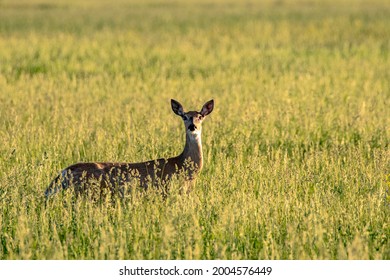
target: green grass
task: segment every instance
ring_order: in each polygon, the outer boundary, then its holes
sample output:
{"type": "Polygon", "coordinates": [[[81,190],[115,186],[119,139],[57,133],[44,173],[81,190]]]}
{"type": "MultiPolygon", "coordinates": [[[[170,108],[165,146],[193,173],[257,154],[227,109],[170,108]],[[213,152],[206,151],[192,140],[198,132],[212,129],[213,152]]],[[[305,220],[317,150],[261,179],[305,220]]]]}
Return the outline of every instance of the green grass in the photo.
{"type": "Polygon", "coordinates": [[[390,4],[386,0],[268,1],[117,1],[113,4],[97,1],[0,0],[0,259],[390,259],[390,170],[390,56],[390,4]],[[42,193],[61,168],[78,161],[124,161],[133,162],[176,155],[181,152],[185,141],[182,122],[170,109],[169,98],[177,99],[188,109],[199,109],[205,101],[215,98],[215,110],[203,125],[204,167],[190,195],[173,193],[165,200],[153,193],[109,203],[75,199],[69,191],[45,203],[42,193]]]}

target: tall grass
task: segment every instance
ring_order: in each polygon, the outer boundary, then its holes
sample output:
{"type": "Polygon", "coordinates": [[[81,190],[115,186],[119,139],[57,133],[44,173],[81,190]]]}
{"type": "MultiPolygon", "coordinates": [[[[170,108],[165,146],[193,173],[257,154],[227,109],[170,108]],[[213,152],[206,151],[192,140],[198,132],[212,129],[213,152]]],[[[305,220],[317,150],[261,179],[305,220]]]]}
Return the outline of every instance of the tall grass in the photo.
{"type": "Polygon", "coordinates": [[[0,5],[0,259],[390,259],[389,141],[390,91],[390,5],[385,0],[270,1],[152,1],[97,1],[1,0],[0,5]],[[179,154],[185,142],[181,121],[170,109],[169,98],[178,99],[188,110],[198,109],[206,101],[215,98],[215,110],[205,122],[203,130],[204,167],[190,195],[180,195],[174,191],[164,200],[153,192],[129,199],[98,203],[76,198],[68,191],[46,202],[43,197],[45,188],[58,172],[69,164],[80,161],[140,161],[179,154]]]}

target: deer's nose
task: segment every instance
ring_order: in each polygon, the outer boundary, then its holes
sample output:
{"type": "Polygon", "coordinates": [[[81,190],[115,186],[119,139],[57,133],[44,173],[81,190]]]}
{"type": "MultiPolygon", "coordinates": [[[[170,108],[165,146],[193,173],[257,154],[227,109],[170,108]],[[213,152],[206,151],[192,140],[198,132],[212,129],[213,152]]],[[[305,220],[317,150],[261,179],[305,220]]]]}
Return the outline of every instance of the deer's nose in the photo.
{"type": "Polygon", "coordinates": [[[196,130],[196,126],[194,124],[190,124],[188,128],[190,131],[195,131],[196,130]]]}

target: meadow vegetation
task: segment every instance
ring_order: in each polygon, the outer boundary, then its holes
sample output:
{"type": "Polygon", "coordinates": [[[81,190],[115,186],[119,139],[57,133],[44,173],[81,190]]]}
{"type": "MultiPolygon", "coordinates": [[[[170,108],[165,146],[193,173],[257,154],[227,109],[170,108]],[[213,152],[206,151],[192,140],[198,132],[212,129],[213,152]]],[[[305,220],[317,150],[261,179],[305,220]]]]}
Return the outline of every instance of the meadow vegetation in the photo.
{"type": "Polygon", "coordinates": [[[390,3],[385,0],[302,0],[282,1],[184,0],[108,1],[0,0],[0,259],[390,259],[390,170],[390,142],[390,3]],[[63,193],[46,202],[43,196],[44,190],[61,169],[78,161],[122,161],[135,162],[180,154],[184,144],[184,130],[181,119],[170,110],[170,97],[179,100],[187,110],[199,109],[208,99],[215,98],[215,109],[203,126],[204,167],[192,192],[181,196],[174,188],[182,182],[171,182],[172,192],[165,200],[153,191],[128,198],[97,202],[75,198],[70,191],[63,193]]]}

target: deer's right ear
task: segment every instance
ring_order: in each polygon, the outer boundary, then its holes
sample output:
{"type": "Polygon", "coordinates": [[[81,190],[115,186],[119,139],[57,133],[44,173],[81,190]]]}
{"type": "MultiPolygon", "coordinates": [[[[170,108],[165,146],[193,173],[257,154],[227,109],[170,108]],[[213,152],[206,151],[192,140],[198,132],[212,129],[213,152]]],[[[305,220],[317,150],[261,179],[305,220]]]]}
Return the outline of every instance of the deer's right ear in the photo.
{"type": "Polygon", "coordinates": [[[209,114],[213,111],[214,105],[214,100],[209,100],[211,101],[206,102],[203,106],[200,113],[201,113],[201,115],[205,116],[209,114]]]}
{"type": "Polygon", "coordinates": [[[173,99],[171,99],[171,106],[174,113],[180,116],[183,116],[184,114],[183,106],[177,101],[173,99]]]}

